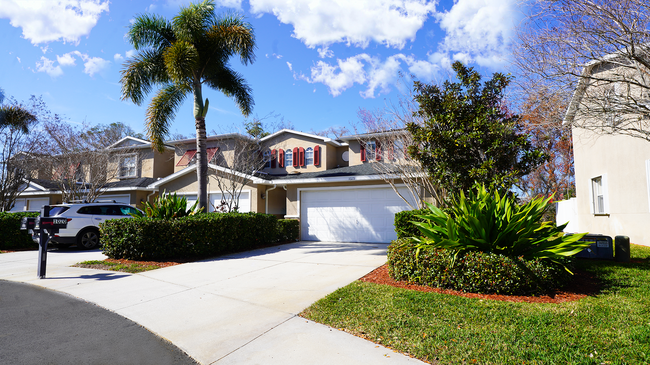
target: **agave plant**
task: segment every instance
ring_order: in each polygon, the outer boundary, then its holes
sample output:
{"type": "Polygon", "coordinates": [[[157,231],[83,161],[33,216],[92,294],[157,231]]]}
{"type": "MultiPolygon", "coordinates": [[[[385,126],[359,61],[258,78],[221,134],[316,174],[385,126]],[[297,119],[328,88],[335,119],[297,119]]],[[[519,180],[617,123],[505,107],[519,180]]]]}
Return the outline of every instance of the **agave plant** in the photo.
{"type": "Polygon", "coordinates": [[[417,216],[426,220],[425,222],[413,222],[425,237],[413,238],[417,243],[418,249],[441,248],[455,250],[460,254],[466,251],[479,251],[499,254],[515,258],[521,257],[526,260],[545,259],[560,265],[569,271],[562,262],[563,258],[572,256],[589,246],[591,242],[578,241],[587,233],[565,236],[563,230],[567,224],[557,226],[553,223],[542,221],[542,217],[551,198],[537,198],[525,204],[519,205],[514,198],[497,192],[489,193],[484,186],[480,185],[471,190],[467,197],[461,192],[459,196],[452,198],[449,215],[433,205],[427,204],[431,213],[417,216]]]}
{"type": "Polygon", "coordinates": [[[130,215],[141,218],[144,217],[150,218],[171,219],[194,215],[201,212],[203,209],[197,209],[198,200],[188,210],[187,205],[187,200],[185,196],[179,197],[175,194],[177,193],[169,194],[164,193],[157,198],[156,198],[153,203],[145,202],[143,206],[144,213],[139,211],[130,215]]]}

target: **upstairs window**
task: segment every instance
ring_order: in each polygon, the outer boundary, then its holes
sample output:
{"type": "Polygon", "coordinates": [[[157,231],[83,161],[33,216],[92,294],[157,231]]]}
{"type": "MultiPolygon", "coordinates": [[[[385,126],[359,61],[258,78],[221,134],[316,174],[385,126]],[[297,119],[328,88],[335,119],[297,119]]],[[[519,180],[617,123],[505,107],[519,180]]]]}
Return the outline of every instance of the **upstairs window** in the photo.
{"type": "Polygon", "coordinates": [[[265,151],[263,155],[263,158],[265,163],[264,168],[270,168],[271,166],[271,155],[270,151],[265,151]]]}
{"type": "Polygon", "coordinates": [[[312,148],[310,147],[305,150],[305,165],[313,165],[314,163],[314,152],[312,148]]]}
{"type": "Polygon", "coordinates": [[[285,152],[285,161],[284,166],[292,166],[293,164],[293,154],[291,149],[287,149],[285,152]]]}
{"type": "Polygon", "coordinates": [[[375,159],[376,149],[376,145],[375,141],[370,141],[372,142],[367,142],[365,143],[366,147],[366,159],[369,161],[375,159]]]}
{"type": "Polygon", "coordinates": [[[137,163],[137,157],[134,153],[134,155],[126,155],[120,157],[120,177],[136,177],[137,163]]]}

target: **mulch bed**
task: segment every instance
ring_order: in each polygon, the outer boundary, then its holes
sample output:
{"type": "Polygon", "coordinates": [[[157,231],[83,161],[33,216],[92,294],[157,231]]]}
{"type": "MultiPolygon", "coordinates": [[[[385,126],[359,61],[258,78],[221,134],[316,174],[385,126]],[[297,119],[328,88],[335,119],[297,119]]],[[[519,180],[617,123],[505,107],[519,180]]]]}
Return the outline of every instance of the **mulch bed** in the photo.
{"type": "Polygon", "coordinates": [[[412,290],[462,296],[462,297],[515,302],[540,303],[559,303],[579,300],[589,296],[593,296],[599,293],[601,285],[596,278],[586,272],[574,270],[574,278],[568,286],[562,289],[545,295],[535,296],[520,296],[508,295],[486,294],[468,293],[447,289],[443,289],[415,284],[411,284],[405,281],[396,281],[391,278],[388,273],[388,265],[386,263],[360,279],[361,281],[366,282],[392,286],[412,290]]]}

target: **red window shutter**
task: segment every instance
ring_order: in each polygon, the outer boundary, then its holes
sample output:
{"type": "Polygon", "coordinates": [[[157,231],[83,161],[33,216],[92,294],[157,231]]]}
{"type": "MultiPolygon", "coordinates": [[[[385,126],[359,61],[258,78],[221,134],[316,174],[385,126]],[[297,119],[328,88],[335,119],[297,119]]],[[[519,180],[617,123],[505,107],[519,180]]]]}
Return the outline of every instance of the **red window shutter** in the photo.
{"type": "Polygon", "coordinates": [[[376,149],[375,154],[376,160],[381,160],[381,155],[380,142],[378,141],[376,141],[376,149]]]}
{"type": "Polygon", "coordinates": [[[293,165],[294,167],[298,167],[299,165],[299,151],[298,147],[295,147],[293,150],[293,165]]]}
{"type": "Polygon", "coordinates": [[[278,158],[278,166],[280,167],[284,167],[285,161],[284,151],[283,149],[279,149],[278,158]]]}
{"type": "Polygon", "coordinates": [[[277,151],[274,149],[272,150],[271,151],[271,168],[276,168],[276,155],[277,151]]]}
{"type": "Polygon", "coordinates": [[[360,155],[361,153],[361,161],[366,161],[366,152],[365,145],[363,144],[361,144],[360,155]]]}
{"type": "Polygon", "coordinates": [[[207,159],[208,163],[212,160],[217,152],[218,152],[219,148],[220,147],[215,147],[213,148],[207,148],[207,159]]]}
{"type": "Polygon", "coordinates": [[[305,166],[305,151],[303,147],[300,147],[299,150],[299,165],[301,166],[305,166]]]}
{"type": "Polygon", "coordinates": [[[197,152],[197,150],[187,150],[185,153],[176,165],[177,166],[184,166],[188,165],[197,152]]]}
{"type": "Polygon", "coordinates": [[[318,145],[314,147],[314,164],[315,166],[319,166],[320,164],[320,145],[319,147],[318,145]]]}

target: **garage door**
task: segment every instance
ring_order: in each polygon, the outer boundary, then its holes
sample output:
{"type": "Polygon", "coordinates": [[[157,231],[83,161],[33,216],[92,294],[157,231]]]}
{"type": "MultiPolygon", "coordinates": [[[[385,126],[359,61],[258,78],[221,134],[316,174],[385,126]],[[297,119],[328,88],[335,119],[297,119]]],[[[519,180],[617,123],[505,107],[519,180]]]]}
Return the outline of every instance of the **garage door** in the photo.
{"type": "MultiPolygon", "coordinates": [[[[306,190],[301,192],[301,231],[303,240],[310,240],[344,242],[365,242],[386,243],[397,238],[394,229],[394,213],[410,209],[406,203],[390,188],[380,187],[382,188],[366,188],[323,190],[306,190]]],[[[403,188],[399,190],[405,197],[409,196],[407,189],[403,188]]]]}

